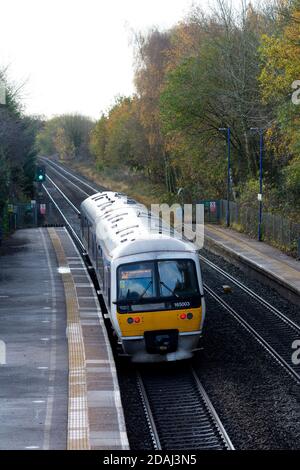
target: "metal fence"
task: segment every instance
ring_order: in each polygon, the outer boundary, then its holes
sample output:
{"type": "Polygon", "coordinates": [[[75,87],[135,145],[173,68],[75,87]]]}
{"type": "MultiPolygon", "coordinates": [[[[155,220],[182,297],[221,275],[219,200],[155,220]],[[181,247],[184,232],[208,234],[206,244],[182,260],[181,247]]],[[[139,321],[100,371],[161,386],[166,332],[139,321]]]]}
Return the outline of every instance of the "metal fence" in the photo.
{"type": "Polygon", "coordinates": [[[8,230],[11,231],[18,229],[27,228],[37,227],[45,222],[45,216],[47,213],[47,220],[51,218],[53,210],[52,203],[45,203],[41,204],[36,202],[35,200],[30,203],[18,203],[8,204],[7,208],[8,230]]]}
{"type": "MultiPolygon", "coordinates": [[[[300,224],[278,215],[265,212],[263,212],[262,227],[262,236],[263,240],[288,252],[291,254],[299,256],[300,224]]],[[[234,202],[230,202],[230,225],[235,228],[248,234],[255,239],[258,233],[258,208],[256,209],[242,206],[234,202]]],[[[219,223],[226,223],[227,200],[220,200],[220,216],[219,223]]]]}

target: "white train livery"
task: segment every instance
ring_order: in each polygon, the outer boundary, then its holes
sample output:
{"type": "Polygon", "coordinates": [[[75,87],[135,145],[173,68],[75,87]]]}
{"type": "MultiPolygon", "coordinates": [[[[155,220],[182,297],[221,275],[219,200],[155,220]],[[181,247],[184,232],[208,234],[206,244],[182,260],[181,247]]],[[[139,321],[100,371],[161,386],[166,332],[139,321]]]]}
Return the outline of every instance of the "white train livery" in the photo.
{"type": "Polygon", "coordinates": [[[142,205],[120,193],[110,192],[101,192],[87,198],[81,205],[81,221],[82,239],[96,273],[111,323],[124,354],[130,356],[134,362],[149,362],[172,361],[190,358],[198,347],[202,334],[205,315],[205,306],[200,265],[195,246],[184,239],[156,216],[152,214],[142,205]]]}

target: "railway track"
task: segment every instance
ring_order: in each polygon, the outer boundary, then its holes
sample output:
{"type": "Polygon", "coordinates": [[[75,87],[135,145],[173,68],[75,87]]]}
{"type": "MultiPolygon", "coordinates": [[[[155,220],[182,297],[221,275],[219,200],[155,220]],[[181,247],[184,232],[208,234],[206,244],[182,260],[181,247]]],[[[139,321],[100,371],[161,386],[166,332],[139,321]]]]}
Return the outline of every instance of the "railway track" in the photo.
{"type": "Polygon", "coordinates": [[[186,450],[190,449],[205,450],[234,450],[233,445],[199,379],[193,369],[182,370],[182,366],[174,368],[169,365],[167,369],[159,370],[150,373],[145,370],[137,371],[137,382],[140,395],[142,400],[155,450],[186,450]]]}
{"type": "MultiPolygon", "coordinates": [[[[137,371],[137,384],[147,420],[153,444],[154,449],[159,450],[181,449],[214,450],[234,450],[233,445],[198,377],[192,368],[183,371],[181,366],[174,368],[169,365],[168,369],[159,369],[149,374],[146,370],[137,371]]],[[[61,200],[78,215],[78,209],[49,175],[48,180],[59,196],[60,203],[56,201],[51,189],[44,184],[43,187],[48,196],[59,212],[61,217],[84,255],[85,250],[74,224],[69,220],[61,206],[61,200]]]]}
{"type": "Polygon", "coordinates": [[[268,335],[271,338],[267,341],[263,335],[265,332],[265,328],[254,328],[249,321],[245,320],[244,316],[239,313],[234,309],[218,295],[206,284],[204,282],[204,288],[208,294],[230,314],[259,344],[264,348],[267,353],[271,355],[282,368],[300,385],[300,366],[292,364],[291,360],[292,352],[291,348],[293,341],[297,338],[294,333],[292,334],[290,330],[282,324],[278,325],[280,329],[275,331],[275,336],[279,338],[276,341],[272,336],[272,332],[275,328],[274,324],[269,328],[268,335]],[[280,337],[282,338],[282,342],[280,342],[280,337]]]}
{"type": "MultiPolygon", "coordinates": [[[[204,286],[207,293],[239,323],[276,361],[297,383],[300,383],[300,366],[291,363],[293,341],[300,338],[300,326],[287,317],[287,316],[233,276],[228,273],[202,255],[199,255],[201,261],[218,274],[225,279],[229,280],[233,285],[247,296],[247,305],[243,309],[239,300],[235,301],[234,297],[230,295],[224,300],[221,289],[221,281],[218,292],[216,286],[212,287],[206,283],[204,286]],[[251,308],[249,301],[253,302],[253,308],[251,308]],[[238,305],[233,306],[234,302],[238,305]]],[[[55,172],[61,176],[80,192],[90,195],[99,190],[88,183],[82,180],[67,170],[62,168],[57,164],[46,159],[51,168],[55,167],[55,172]],[[78,186],[74,181],[80,181],[85,188],[84,190],[78,186]],[[61,169],[63,174],[59,173],[61,169]],[[73,178],[73,182],[69,180],[73,178]]],[[[60,187],[60,193],[63,193],[60,187]]]]}
{"type": "Polygon", "coordinates": [[[233,285],[236,292],[226,295],[226,301],[224,298],[224,293],[221,286],[222,284],[221,279],[218,287],[209,285],[206,278],[204,288],[209,295],[220,305],[258,342],[297,383],[300,383],[300,365],[293,364],[291,360],[293,351],[292,346],[293,342],[300,338],[300,326],[258,294],[246,286],[237,279],[206,258],[200,255],[200,260],[219,274],[222,280],[227,279],[233,285]],[[251,299],[250,306],[241,300],[241,293],[246,294],[246,300],[251,299]]]}
{"type": "Polygon", "coordinates": [[[207,265],[217,272],[226,279],[233,283],[233,284],[246,293],[253,299],[257,301],[261,305],[270,311],[274,315],[288,325],[298,333],[300,332],[300,327],[279,310],[267,301],[245,285],[236,278],[225,271],[207,258],[202,255],[199,255],[199,259],[207,265]]]}
{"type": "Polygon", "coordinates": [[[49,169],[61,177],[78,190],[87,197],[95,193],[106,189],[101,186],[96,187],[85,181],[77,176],[73,174],[73,172],[67,170],[60,165],[53,161],[44,157],[40,159],[42,162],[47,164],[49,169]],[[77,182],[75,184],[72,179],[77,182]]]}
{"type": "MultiPolygon", "coordinates": [[[[59,214],[63,220],[66,227],[69,231],[72,237],[77,245],[80,249],[81,254],[85,254],[85,248],[78,234],[78,231],[75,230],[72,223],[65,215],[62,209],[46,186],[46,185],[43,184],[43,188],[50,200],[54,205],[59,214]]],[[[76,212],[77,214],[77,210],[76,208],[76,212]]],[[[75,210],[74,207],[73,210],[75,210]]]]}

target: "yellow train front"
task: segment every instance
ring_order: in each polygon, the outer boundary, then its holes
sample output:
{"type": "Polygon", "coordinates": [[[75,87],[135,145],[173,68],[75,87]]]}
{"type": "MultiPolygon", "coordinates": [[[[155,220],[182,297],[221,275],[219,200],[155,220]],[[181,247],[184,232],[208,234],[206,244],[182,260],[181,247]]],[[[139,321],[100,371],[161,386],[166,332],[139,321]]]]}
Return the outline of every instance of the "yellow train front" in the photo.
{"type": "Polygon", "coordinates": [[[130,356],[134,362],[151,362],[172,361],[190,358],[198,348],[202,334],[205,315],[205,306],[199,258],[194,245],[181,239],[178,235],[171,234],[168,226],[162,225],[159,219],[149,222],[149,213],[142,205],[129,201],[122,195],[109,192],[90,197],[81,205],[82,219],[82,237],[97,275],[112,326],[118,338],[119,344],[124,354],[130,356]]]}

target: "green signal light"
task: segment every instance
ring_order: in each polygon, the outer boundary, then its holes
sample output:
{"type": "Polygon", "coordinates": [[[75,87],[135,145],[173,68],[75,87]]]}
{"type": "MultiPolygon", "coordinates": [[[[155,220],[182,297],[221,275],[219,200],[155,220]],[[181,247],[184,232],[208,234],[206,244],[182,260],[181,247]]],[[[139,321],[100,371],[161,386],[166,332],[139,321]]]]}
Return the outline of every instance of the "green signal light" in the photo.
{"type": "Polygon", "coordinates": [[[46,171],[44,167],[43,166],[39,166],[36,168],[35,177],[35,181],[40,183],[45,181],[46,179],[46,171]]]}

